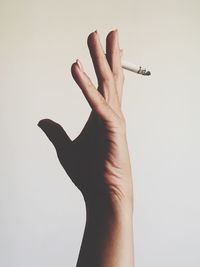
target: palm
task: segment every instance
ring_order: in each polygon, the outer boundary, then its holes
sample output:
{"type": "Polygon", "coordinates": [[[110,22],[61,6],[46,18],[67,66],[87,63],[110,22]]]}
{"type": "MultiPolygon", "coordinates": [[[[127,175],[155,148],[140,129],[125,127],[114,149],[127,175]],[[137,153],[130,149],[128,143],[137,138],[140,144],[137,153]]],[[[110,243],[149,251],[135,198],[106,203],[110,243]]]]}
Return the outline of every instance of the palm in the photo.
{"type": "Polygon", "coordinates": [[[72,141],[66,141],[63,146],[57,149],[58,157],[62,165],[69,176],[74,183],[82,192],[87,191],[91,187],[93,188],[98,186],[103,183],[104,163],[106,159],[106,155],[107,151],[106,146],[105,130],[102,122],[100,118],[92,111],[88,120],[86,124],[80,134],[76,139],[72,141]]]}

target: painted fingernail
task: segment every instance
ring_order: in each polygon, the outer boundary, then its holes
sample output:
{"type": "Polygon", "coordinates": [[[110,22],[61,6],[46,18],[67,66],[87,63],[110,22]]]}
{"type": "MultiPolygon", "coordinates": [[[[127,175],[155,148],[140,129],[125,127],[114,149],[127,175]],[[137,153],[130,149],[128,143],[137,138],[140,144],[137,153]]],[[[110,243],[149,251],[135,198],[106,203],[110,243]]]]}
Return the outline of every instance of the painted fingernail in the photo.
{"type": "Polygon", "coordinates": [[[79,59],[77,59],[76,62],[77,63],[80,70],[81,71],[83,72],[83,70],[84,72],[83,67],[79,59]]]}

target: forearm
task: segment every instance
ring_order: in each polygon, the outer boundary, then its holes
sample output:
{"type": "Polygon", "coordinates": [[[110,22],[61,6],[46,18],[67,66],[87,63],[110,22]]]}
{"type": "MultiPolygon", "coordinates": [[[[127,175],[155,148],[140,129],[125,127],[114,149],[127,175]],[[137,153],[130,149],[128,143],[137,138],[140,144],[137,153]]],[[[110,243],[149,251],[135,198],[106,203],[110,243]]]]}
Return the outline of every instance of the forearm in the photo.
{"type": "Polygon", "coordinates": [[[127,203],[120,203],[116,209],[112,209],[114,208],[109,205],[104,204],[95,206],[95,205],[90,206],[86,206],[87,213],[85,230],[81,247],[77,264],[77,267],[134,267],[133,252],[133,218],[132,205],[127,205],[127,203]]]}

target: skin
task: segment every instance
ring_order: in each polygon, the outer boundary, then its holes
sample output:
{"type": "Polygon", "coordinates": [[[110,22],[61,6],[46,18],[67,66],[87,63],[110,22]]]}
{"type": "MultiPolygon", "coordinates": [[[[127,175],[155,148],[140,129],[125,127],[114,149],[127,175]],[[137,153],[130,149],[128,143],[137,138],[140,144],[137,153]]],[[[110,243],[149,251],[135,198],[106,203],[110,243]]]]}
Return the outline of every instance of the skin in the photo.
{"type": "Polygon", "coordinates": [[[68,175],[81,192],[85,201],[86,209],[86,224],[78,260],[77,267],[134,267],[133,252],[133,196],[131,167],[126,135],[126,122],[121,109],[124,74],[121,65],[121,51],[119,45],[118,31],[116,30],[108,33],[106,40],[106,55],[103,49],[97,31],[93,32],[89,35],[87,40],[88,46],[98,81],[98,88],[96,88],[84,70],[82,65],[79,60],[72,64],[71,71],[73,77],[91,107],[91,112],[87,122],[78,137],[72,141],[62,127],[57,123],[48,119],[41,120],[38,125],[46,134],[55,147],[60,162],[68,175]]]}

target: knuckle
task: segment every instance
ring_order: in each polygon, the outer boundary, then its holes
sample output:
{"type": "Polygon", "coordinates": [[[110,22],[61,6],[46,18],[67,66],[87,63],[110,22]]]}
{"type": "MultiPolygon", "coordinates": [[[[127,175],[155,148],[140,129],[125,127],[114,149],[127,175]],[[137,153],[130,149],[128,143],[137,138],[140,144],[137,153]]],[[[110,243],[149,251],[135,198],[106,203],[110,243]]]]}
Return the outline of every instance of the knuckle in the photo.
{"type": "Polygon", "coordinates": [[[113,84],[114,80],[112,76],[113,75],[110,75],[106,73],[102,75],[101,82],[106,85],[108,85],[108,86],[113,84]]]}
{"type": "Polygon", "coordinates": [[[113,72],[113,76],[115,80],[117,80],[119,76],[118,72],[113,72]]]}
{"type": "Polygon", "coordinates": [[[113,72],[113,76],[116,81],[120,81],[124,82],[125,78],[123,71],[118,71],[120,72],[113,72]]]}
{"type": "Polygon", "coordinates": [[[107,72],[106,72],[104,73],[103,73],[101,78],[104,83],[106,83],[110,82],[111,79],[110,74],[109,76],[107,72]]]}
{"type": "Polygon", "coordinates": [[[88,76],[86,75],[85,75],[87,80],[85,82],[84,86],[87,91],[91,91],[94,87],[93,83],[92,82],[88,76]]]}
{"type": "Polygon", "coordinates": [[[87,77],[88,81],[87,79],[87,86],[89,89],[93,87],[93,84],[89,77],[87,77]]]}

